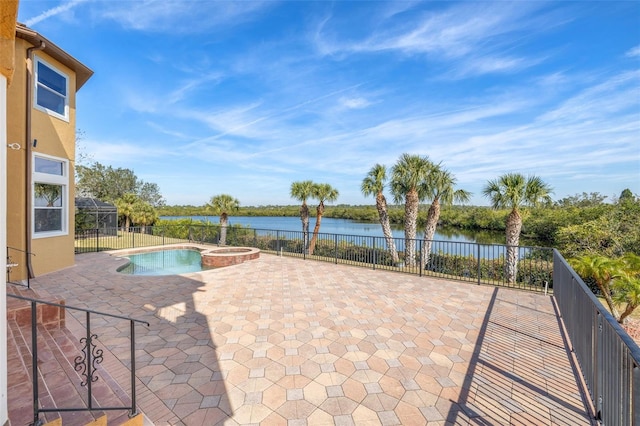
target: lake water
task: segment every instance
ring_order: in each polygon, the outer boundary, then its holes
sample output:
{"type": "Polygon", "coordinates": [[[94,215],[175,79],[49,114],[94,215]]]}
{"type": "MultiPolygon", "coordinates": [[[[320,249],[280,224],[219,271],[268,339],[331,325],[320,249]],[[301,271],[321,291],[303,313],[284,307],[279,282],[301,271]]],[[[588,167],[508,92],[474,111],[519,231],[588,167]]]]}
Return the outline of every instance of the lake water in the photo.
{"type": "MultiPolygon", "coordinates": [[[[327,218],[323,217],[321,222],[320,233],[383,237],[382,229],[380,223],[362,222],[344,219],[327,218]]],[[[300,217],[230,216],[228,221],[232,225],[240,225],[256,229],[292,231],[301,231],[302,227],[300,217]]],[[[434,240],[463,242],[504,243],[504,238],[503,234],[491,236],[487,242],[487,235],[483,233],[481,238],[476,238],[477,234],[459,232],[448,229],[444,232],[440,231],[434,236],[434,240]]],[[[164,216],[159,219],[167,220],[188,219],[218,224],[219,216],[164,216]]],[[[404,238],[404,231],[402,226],[392,226],[393,235],[397,238],[404,238]]],[[[309,224],[310,232],[313,232],[315,224],[315,217],[310,217],[309,224]]],[[[423,230],[418,228],[416,238],[423,238],[423,230]]]]}

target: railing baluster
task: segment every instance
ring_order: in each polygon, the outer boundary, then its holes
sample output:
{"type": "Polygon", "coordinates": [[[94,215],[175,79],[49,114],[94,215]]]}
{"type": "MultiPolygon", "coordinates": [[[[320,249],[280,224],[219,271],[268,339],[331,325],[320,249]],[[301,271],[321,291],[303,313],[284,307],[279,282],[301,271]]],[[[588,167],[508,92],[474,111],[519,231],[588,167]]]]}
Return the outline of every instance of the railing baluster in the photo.
{"type": "Polygon", "coordinates": [[[132,394],[131,399],[131,406],[130,417],[135,416],[137,412],[136,395],[136,385],[135,381],[136,377],[135,342],[135,324],[133,320],[130,320],[131,349],[131,390],[132,394]]]}
{"type": "Polygon", "coordinates": [[[37,307],[35,301],[31,301],[31,307],[32,355],[32,379],[33,401],[34,425],[40,424],[39,419],[39,391],[38,368],[37,333],[37,307]]]}
{"type": "Polygon", "coordinates": [[[87,374],[86,378],[87,382],[88,398],[88,403],[89,409],[92,409],[92,384],[93,380],[92,359],[92,337],[91,328],[90,313],[86,312],[86,364],[87,374]]]}

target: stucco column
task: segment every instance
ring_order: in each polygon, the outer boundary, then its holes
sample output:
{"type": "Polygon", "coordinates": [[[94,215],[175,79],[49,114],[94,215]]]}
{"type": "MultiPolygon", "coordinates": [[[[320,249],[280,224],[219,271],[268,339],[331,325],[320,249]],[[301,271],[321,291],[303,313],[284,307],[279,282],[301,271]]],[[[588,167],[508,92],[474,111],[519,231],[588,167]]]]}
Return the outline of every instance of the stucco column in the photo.
{"type": "Polygon", "coordinates": [[[18,9],[18,0],[2,0],[0,3],[0,72],[7,80],[4,85],[6,87],[7,82],[10,84],[14,69],[15,37],[17,13],[18,9]]]}
{"type": "Polygon", "coordinates": [[[0,425],[9,424],[8,413],[7,382],[7,344],[6,301],[6,215],[6,196],[7,190],[6,186],[7,180],[6,172],[7,168],[6,160],[7,144],[7,87],[13,75],[14,67],[16,22],[18,9],[18,0],[0,0],[0,130],[0,171],[0,193],[4,195],[0,197],[0,328],[0,425]]]}

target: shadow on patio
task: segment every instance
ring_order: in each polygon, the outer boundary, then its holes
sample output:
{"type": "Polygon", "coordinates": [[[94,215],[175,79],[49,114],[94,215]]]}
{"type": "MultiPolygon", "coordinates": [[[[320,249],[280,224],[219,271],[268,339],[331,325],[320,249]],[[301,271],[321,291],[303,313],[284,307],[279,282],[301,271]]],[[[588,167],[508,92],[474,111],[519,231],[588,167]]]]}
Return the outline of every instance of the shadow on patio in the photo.
{"type": "MultiPolygon", "coordinates": [[[[33,280],[33,287],[65,298],[68,304],[140,318],[151,323],[150,329],[138,332],[138,378],[160,403],[140,397],[139,408],[157,424],[327,424],[466,424],[590,424],[550,296],[524,292],[263,254],[260,259],[239,265],[183,276],[151,277],[124,276],[114,272],[119,262],[104,252],[76,256],[77,266],[33,280]]],[[[100,323],[100,341],[116,353],[121,349],[119,330],[100,323]]]]}

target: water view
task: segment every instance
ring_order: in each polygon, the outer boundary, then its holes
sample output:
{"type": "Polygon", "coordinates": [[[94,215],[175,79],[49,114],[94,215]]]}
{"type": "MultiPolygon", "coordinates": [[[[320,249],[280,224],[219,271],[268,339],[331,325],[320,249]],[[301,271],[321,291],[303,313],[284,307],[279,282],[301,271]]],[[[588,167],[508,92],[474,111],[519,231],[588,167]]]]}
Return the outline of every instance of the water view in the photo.
{"type": "MultiPolygon", "coordinates": [[[[382,228],[378,222],[360,222],[347,219],[324,218],[323,216],[320,229],[320,233],[383,237],[382,228]]],[[[292,231],[301,231],[301,222],[299,217],[261,216],[229,216],[229,225],[238,225],[258,229],[292,231]]],[[[461,242],[476,242],[484,244],[504,244],[504,233],[476,232],[438,228],[433,240],[461,242]]],[[[164,216],[159,219],[167,220],[190,219],[194,221],[208,222],[218,224],[219,216],[164,216]]],[[[402,225],[391,225],[394,238],[404,238],[404,231],[402,225]]],[[[312,233],[315,223],[315,217],[310,217],[310,230],[312,233]]],[[[419,228],[416,237],[421,239],[424,230],[419,228]]]]}

